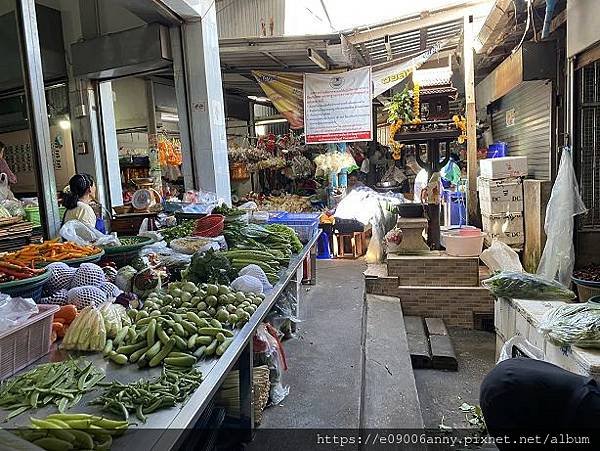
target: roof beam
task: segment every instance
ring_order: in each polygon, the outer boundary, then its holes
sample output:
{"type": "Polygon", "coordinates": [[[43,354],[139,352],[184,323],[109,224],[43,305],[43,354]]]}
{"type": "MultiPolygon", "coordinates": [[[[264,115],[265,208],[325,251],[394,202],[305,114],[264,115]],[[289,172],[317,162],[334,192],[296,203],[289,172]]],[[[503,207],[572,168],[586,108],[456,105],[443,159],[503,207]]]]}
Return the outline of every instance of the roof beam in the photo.
{"type": "Polygon", "coordinates": [[[319,67],[324,70],[330,70],[330,65],[328,61],[320,54],[315,50],[311,48],[307,48],[307,55],[310,60],[319,67]]]}
{"type": "Polygon", "coordinates": [[[275,56],[269,52],[263,51],[262,54],[270,59],[277,64],[281,65],[284,69],[287,69],[289,66],[284,62],[280,59],[275,56]]]}
{"type": "Polygon", "coordinates": [[[384,38],[387,35],[394,35],[404,33],[459,20],[463,19],[465,15],[472,14],[474,9],[479,5],[488,1],[481,0],[479,1],[474,1],[467,5],[460,5],[436,11],[424,12],[418,15],[384,25],[363,30],[347,35],[348,40],[353,44],[358,44],[365,42],[384,38]]]}
{"type": "Polygon", "coordinates": [[[341,35],[341,39],[342,53],[346,54],[348,59],[353,67],[357,67],[364,66],[368,65],[367,61],[354,45],[348,42],[347,38],[343,35],[341,35]]]}

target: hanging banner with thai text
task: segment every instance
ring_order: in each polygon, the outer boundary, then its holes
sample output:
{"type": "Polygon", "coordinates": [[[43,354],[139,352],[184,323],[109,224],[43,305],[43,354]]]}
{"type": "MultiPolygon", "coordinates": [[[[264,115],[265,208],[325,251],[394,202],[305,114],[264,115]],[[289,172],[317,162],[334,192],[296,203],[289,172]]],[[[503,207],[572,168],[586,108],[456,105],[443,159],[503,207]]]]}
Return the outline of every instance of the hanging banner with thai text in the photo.
{"type": "Polygon", "coordinates": [[[401,82],[438,52],[446,45],[447,41],[437,43],[424,52],[411,59],[400,64],[379,70],[373,70],[372,74],[373,82],[373,97],[376,97],[401,82]]]}
{"type": "Polygon", "coordinates": [[[252,71],[252,73],[273,105],[285,119],[287,119],[292,129],[300,129],[304,127],[303,114],[303,74],[299,73],[252,71]]]}
{"type": "Polygon", "coordinates": [[[372,94],[371,71],[370,66],[346,72],[334,74],[304,74],[304,118],[305,140],[307,144],[347,142],[372,140],[373,133],[372,114],[372,94]]]}

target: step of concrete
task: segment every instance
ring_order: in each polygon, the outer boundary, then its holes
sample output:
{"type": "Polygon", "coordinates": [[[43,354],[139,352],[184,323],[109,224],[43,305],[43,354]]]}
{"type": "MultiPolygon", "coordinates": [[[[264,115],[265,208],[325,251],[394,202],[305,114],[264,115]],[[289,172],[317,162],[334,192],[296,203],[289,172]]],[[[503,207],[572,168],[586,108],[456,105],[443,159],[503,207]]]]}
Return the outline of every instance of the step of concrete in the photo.
{"type": "Polygon", "coordinates": [[[435,253],[431,255],[410,255],[388,254],[387,259],[387,276],[398,276],[399,286],[427,286],[450,287],[476,287],[480,285],[479,272],[479,257],[455,257],[442,253],[435,253]]]}
{"type": "Polygon", "coordinates": [[[387,271],[387,264],[369,264],[363,273],[365,281],[365,291],[367,294],[390,295],[399,286],[398,276],[388,276],[387,271]]]}
{"type": "Polygon", "coordinates": [[[458,363],[452,343],[448,335],[430,335],[429,339],[431,347],[432,357],[432,365],[433,369],[456,371],[458,370],[458,363]]]}
{"type": "Polygon", "coordinates": [[[404,320],[408,344],[412,365],[413,369],[420,369],[431,368],[432,364],[432,359],[430,347],[424,323],[422,317],[406,316],[404,320]]]}
{"type": "Polygon", "coordinates": [[[425,323],[427,331],[429,335],[440,335],[447,336],[448,332],[445,324],[443,319],[439,318],[425,318],[425,323]]]}
{"type": "Polygon", "coordinates": [[[419,429],[423,428],[423,420],[410,357],[402,310],[398,298],[378,295],[366,294],[366,330],[364,336],[364,348],[365,356],[361,419],[361,428],[382,428],[419,429]]]}

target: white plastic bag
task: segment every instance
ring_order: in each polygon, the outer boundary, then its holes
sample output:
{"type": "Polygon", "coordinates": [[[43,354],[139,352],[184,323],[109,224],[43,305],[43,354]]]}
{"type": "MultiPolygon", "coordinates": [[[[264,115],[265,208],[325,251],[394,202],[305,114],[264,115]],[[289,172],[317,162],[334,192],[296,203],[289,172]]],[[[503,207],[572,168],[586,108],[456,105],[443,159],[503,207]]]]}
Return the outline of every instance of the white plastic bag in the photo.
{"type": "Polygon", "coordinates": [[[526,339],[519,335],[516,335],[506,341],[501,350],[497,363],[507,360],[516,356],[513,348],[518,348],[516,349],[527,356],[527,357],[539,360],[543,360],[543,351],[532,344],[526,339]]]}
{"type": "Polygon", "coordinates": [[[2,173],[1,175],[0,173],[0,201],[11,200],[15,200],[15,197],[10,188],[8,180],[8,175],[7,177],[6,173],[2,173]]]}
{"type": "Polygon", "coordinates": [[[269,281],[263,269],[259,266],[255,264],[251,264],[246,266],[239,271],[239,276],[246,276],[246,275],[254,277],[260,281],[263,286],[263,290],[266,291],[271,290],[273,287],[269,281]]]}
{"type": "Polygon", "coordinates": [[[250,293],[250,292],[259,294],[263,293],[263,284],[258,278],[248,275],[242,275],[235,279],[231,284],[232,289],[246,293],[250,293]]]}
{"type": "Polygon", "coordinates": [[[115,235],[106,235],[95,229],[88,226],[77,220],[69,220],[60,228],[60,235],[64,240],[73,242],[79,245],[86,245],[93,244],[105,246],[117,246],[121,244],[115,235]]]}
{"type": "Polygon", "coordinates": [[[33,315],[39,312],[37,304],[30,298],[22,298],[20,297],[12,298],[8,295],[4,294],[0,294],[0,332],[3,332],[12,327],[18,326],[23,323],[33,315]]]}
{"type": "Polygon", "coordinates": [[[573,239],[574,225],[574,217],[587,212],[585,205],[580,195],[577,179],[573,165],[570,147],[563,150],[559,169],[546,210],[545,229],[547,239],[538,268],[537,273],[549,279],[555,279],[569,287],[575,262],[575,256],[573,239]]]}
{"type": "Polygon", "coordinates": [[[492,272],[500,272],[504,271],[517,272],[523,272],[523,268],[516,252],[506,244],[495,239],[490,247],[481,253],[480,258],[492,272]]]}

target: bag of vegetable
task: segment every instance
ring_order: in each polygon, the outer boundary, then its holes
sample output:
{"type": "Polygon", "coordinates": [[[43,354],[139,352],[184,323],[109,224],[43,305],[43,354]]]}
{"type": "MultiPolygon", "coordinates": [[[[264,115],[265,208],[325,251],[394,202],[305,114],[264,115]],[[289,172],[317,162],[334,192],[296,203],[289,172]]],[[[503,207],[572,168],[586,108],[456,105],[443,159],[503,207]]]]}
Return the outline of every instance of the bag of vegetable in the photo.
{"type": "Polygon", "coordinates": [[[537,275],[523,272],[515,272],[505,271],[488,279],[483,281],[482,285],[490,291],[494,296],[499,297],[534,300],[558,300],[569,301],[576,297],[572,291],[558,282],[553,280],[549,280],[537,275]]]}
{"type": "Polygon", "coordinates": [[[551,309],[545,314],[540,323],[539,329],[550,341],[558,346],[565,346],[570,345],[589,348],[600,348],[600,304],[590,302],[580,304],[570,304],[564,305],[551,309]]]}
{"type": "Polygon", "coordinates": [[[259,366],[263,364],[268,366],[270,371],[270,398],[271,404],[276,405],[281,403],[289,393],[289,386],[284,386],[281,382],[283,371],[287,370],[287,366],[282,344],[277,336],[277,332],[270,324],[262,323],[258,327],[253,339],[253,343],[255,355],[255,365],[259,366]]]}

